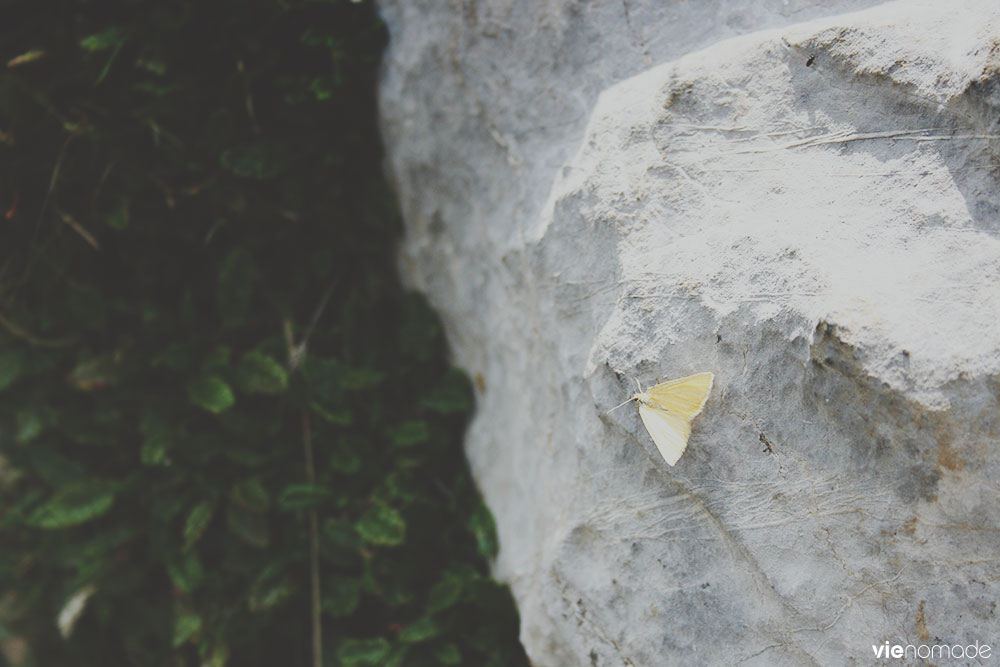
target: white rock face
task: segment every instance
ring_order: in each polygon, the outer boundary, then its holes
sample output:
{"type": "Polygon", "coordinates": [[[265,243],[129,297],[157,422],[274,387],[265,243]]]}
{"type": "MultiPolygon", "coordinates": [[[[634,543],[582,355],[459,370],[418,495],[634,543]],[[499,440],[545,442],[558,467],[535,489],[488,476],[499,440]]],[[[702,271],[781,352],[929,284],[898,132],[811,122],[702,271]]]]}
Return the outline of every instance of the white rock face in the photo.
{"type": "Polygon", "coordinates": [[[511,584],[522,615],[522,638],[534,665],[873,665],[873,644],[989,644],[1000,655],[1000,2],[743,2],[543,2],[485,0],[468,5],[382,0],[392,37],[381,90],[384,133],[407,227],[400,263],[406,280],[428,293],[444,319],[457,362],[477,380],[479,408],[466,442],[473,471],[497,520],[501,547],[495,574],[511,584]],[[664,464],[631,405],[606,413],[633,392],[632,376],[647,384],[706,370],[716,373],[715,389],[676,468],[664,464]]]}

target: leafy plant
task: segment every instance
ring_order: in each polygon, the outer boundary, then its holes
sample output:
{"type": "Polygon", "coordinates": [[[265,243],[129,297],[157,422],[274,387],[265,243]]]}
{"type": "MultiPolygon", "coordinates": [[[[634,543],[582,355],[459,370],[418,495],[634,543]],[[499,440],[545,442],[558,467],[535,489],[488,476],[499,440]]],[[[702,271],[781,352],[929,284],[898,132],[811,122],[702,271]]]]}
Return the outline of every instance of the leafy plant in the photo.
{"type": "Polygon", "coordinates": [[[448,366],[439,323],[421,296],[403,292],[394,272],[393,246],[400,229],[381,171],[373,89],[385,32],[368,1],[226,0],[216,3],[67,0],[56,4],[11,0],[0,25],[0,156],[0,553],[0,646],[26,645],[26,655],[5,651],[19,665],[317,665],[527,664],[517,641],[517,617],[508,592],[488,577],[487,562],[497,549],[493,522],[470,480],[459,443],[472,400],[468,378],[448,366]]]}

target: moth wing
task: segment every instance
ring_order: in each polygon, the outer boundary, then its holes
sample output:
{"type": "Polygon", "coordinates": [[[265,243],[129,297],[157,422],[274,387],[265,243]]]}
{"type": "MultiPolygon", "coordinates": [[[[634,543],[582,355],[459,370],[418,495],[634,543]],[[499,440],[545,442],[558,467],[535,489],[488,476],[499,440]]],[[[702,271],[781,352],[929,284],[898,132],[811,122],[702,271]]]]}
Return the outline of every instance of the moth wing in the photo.
{"type": "Polygon", "coordinates": [[[680,414],[639,403],[639,413],[643,423],[665,461],[671,466],[675,464],[685,450],[691,430],[690,419],[680,414]]]}
{"type": "Polygon", "coordinates": [[[711,372],[705,372],[686,377],[661,383],[648,389],[646,393],[649,399],[664,410],[683,416],[689,421],[701,412],[707,400],[713,384],[714,376],[711,372]]]}

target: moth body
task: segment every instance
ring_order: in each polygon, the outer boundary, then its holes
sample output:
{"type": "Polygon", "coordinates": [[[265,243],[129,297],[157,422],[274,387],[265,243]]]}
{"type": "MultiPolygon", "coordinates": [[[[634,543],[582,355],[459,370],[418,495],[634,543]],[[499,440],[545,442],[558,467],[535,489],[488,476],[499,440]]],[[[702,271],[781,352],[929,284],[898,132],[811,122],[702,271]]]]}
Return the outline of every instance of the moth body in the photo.
{"type": "Polygon", "coordinates": [[[633,400],[640,404],[641,404],[653,407],[652,399],[646,390],[641,392],[638,392],[633,395],[630,400],[633,400]]]}

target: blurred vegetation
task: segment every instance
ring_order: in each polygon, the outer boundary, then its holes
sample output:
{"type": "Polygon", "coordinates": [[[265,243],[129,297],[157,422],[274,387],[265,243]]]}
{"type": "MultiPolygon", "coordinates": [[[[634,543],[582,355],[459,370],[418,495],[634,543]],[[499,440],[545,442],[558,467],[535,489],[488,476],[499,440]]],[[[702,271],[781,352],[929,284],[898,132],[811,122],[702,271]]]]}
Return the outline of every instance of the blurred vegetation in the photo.
{"type": "Polygon", "coordinates": [[[507,589],[489,579],[487,562],[496,549],[493,523],[468,474],[460,440],[473,401],[467,377],[448,366],[439,323],[422,298],[401,289],[394,267],[394,244],[402,230],[382,173],[373,90],[386,33],[370,3],[341,0],[169,0],[5,0],[0,7],[0,630],[0,645],[13,665],[313,666],[314,617],[321,621],[324,665],[527,665],[517,639],[517,616],[507,589]]]}

